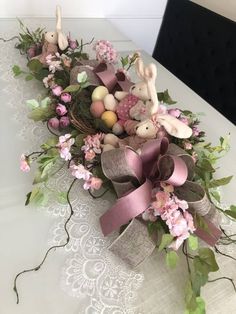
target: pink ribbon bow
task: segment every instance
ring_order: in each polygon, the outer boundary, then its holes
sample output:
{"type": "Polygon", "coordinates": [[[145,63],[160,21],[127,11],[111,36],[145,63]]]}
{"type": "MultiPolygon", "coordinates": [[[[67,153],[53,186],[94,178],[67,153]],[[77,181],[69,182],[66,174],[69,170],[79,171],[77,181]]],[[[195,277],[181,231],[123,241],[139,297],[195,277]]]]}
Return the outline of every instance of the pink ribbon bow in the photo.
{"type": "MultiPolygon", "coordinates": [[[[191,179],[193,171],[194,164],[191,156],[175,145],[169,143],[167,137],[159,140],[149,140],[143,145],[140,156],[129,147],[116,149],[103,153],[101,158],[103,171],[106,177],[111,180],[119,198],[116,202],[106,213],[101,216],[100,221],[102,231],[105,236],[118,229],[122,226],[129,223],[129,221],[138,216],[148,208],[151,202],[152,190],[155,185],[161,181],[176,186],[179,194],[186,192],[186,185],[197,192],[202,193],[200,201],[194,202],[187,200],[189,206],[193,211],[204,206],[208,213],[211,209],[211,204],[207,198],[203,189],[197,184],[186,179],[191,179]],[[173,154],[173,150],[176,150],[177,156],[173,154]]],[[[197,235],[210,245],[214,245],[219,239],[221,232],[211,221],[205,219],[210,232],[199,229],[195,230],[197,235]]]]}
{"type": "Polygon", "coordinates": [[[116,74],[114,66],[111,64],[104,63],[100,63],[94,70],[94,72],[98,77],[101,81],[103,85],[107,87],[110,93],[119,90],[128,92],[130,88],[133,84],[126,76],[123,72],[117,72],[116,74]]]}

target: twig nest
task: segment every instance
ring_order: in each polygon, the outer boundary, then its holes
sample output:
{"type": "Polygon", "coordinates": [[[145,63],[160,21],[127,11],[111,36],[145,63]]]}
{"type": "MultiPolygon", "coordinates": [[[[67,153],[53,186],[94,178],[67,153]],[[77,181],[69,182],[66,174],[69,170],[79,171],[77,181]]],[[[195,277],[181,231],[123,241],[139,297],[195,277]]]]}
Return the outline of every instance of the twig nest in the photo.
{"type": "Polygon", "coordinates": [[[118,103],[115,98],[112,94],[108,94],[104,97],[103,102],[104,100],[104,105],[106,110],[113,111],[114,111],[115,113],[116,109],[118,103]]]}
{"type": "Polygon", "coordinates": [[[103,100],[106,95],[110,93],[109,92],[108,89],[104,86],[99,86],[95,88],[92,94],[92,100],[93,102],[99,100],[103,100]]]}
{"type": "Polygon", "coordinates": [[[117,121],[117,115],[112,111],[106,111],[102,114],[101,118],[104,122],[108,128],[112,128],[113,126],[117,121]]]}
{"type": "Polygon", "coordinates": [[[100,118],[105,111],[105,109],[103,101],[99,100],[92,102],[92,103],[90,107],[90,111],[93,117],[98,118],[100,118]]]}

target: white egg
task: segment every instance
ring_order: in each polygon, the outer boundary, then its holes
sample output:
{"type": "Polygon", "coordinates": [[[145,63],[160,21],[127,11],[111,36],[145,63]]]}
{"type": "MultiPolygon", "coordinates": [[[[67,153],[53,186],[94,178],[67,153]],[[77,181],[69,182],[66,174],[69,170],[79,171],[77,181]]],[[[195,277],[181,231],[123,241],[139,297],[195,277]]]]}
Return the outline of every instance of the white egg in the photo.
{"type": "Polygon", "coordinates": [[[116,110],[116,108],[118,103],[117,101],[112,94],[107,94],[104,98],[103,100],[104,104],[106,110],[109,110],[115,112],[116,110]]]}

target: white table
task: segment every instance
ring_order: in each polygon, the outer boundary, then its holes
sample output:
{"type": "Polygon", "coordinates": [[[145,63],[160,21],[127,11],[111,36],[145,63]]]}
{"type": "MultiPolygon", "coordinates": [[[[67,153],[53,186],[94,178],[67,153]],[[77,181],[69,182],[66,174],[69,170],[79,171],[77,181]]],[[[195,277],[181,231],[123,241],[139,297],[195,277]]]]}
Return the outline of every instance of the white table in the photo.
{"type": "MultiPolygon", "coordinates": [[[[31,175],[25,175],[19,171],[19,155],[27,149],[31,150],[30,143],[27,139],[23,141],[19,136],[24,128],[21,121],[19,107],[24,105],[23,101],[34,97],[36,92],[40,94],[40,90],[35,82],[25,83],[23,79],[16,80],[11,77],[10,70],[13,64],[24,64],[25,61],[13,47],[13,43],[4,44],[0,42],[1,66],[0,78],[1,94],[0,117],[1,176],[0,183],[0,248],[1,252],[0,265],[0,314],[82,314],[91,302],[97,303],[88,296],[76,298],[70,296],[62,290],[60,286],[61,270],[69,253],[62,250],[52,253],[44,266],[39,272],[26,275],[19,280],[19,289],[21,300],[19,305],[15,305],[15,296],[12,289],[14,275],[22,269],[38,264],[48,246],[49,235],[55,222],[56,218],[34,208],[24,207],[25,194],[31,189],[31,175]]],[[[155,253],[135,271],[145,276],[142,286],[137,293],[138,297],[133,307],[135,313],[172,314],[179,314],[183,312],[183,288],[185,283],[186,269],[185,264],[172,271],[167,269],[162,255],[155,253]]],[[[236,175],[236,127],[214,109],[162,66],[157,63],[158,69],[157,90],[162,91],[168,87],[171,97],[178,101],[178,106],[197,112],[206,112],[202,119],[202,129],[206,131],[209,140],[216,144],[220,135],[231,134],[231,150],[221,162],[222,168],[218,171],[219,176],[236,175]]],[[[135,50],[135,45],[112,26],[108,21],[101,19],[65,19],[63,23],[65,32],[70,30],[74,37],[81,37],[89,41],[93,36],[97,39],[105,38],[112,41],[116,48],[121,52],[135,50]]],[[[230,283],[220,281],[209,285],[202,290],[207,303],[207,314],[224,314],[236,312],[236,296],[230,283]]],[[[18,33],[18,24],[13,19],[0,20],[0,37],[10,37],[18,33]]],[[[227,259],[219,258],[222,273],[236,280],[236,263],[227,259]]],[[[54,20],[48,19],[24,19],[26,25],[36,27],[40,25],[50,30],[54,28],[54,20]]],[[[224,191],[225,202],[229,204],[236,203],[235,192],[236,178],[224,191]]],[[[96,304],[98,313],[128,313],[129,305],[119,304],[120,308],[117,312],[112,308],[104,310],[102,304],[96,304]]],[[[144,61],[148,63],[154,60],[144,52],[144,61]]],[[[86,313],[96,313],[91,308],[86,313]]],[[[23,134],[27,133],[25,129],[23,134]]]]}

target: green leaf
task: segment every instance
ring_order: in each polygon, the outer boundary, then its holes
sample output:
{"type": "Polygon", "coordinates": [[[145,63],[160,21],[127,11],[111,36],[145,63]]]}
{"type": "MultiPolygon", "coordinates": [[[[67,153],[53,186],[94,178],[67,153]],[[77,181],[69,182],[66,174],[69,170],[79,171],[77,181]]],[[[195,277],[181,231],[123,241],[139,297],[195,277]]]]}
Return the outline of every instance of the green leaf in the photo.
{"type": "Polygon", "coordinates": [[[162,250],[170,245],[173,240],[174,237],[170,234],[164,234],[163,233],[162,238],[160,245],[158,249],[158,251],[162,251],[162,250]]]}
{"type": "Polygon", "coordinates": [[[209,188],[212,188],[221,186],[226,185],[230,182],[233,177],[234,176],[227,176],[229,177],[220,178],[222,179],[212,180],[209,184],[209,188]]]}
{"type": "Polygon", "coordinates": [[[82,82],[82,84],[86,82],[88,78],[88,76],[86,72],[84,71],[80,73],[78,73],[77,78],[77,82],[81,84],[82,82]]]}
{"type": "Polygon", "coordinates": [[[39,73],[42,68],[43,68],[43,64],[37,59],[33,59],[29,61],[27,65],[30,70],[34,73],[39,73]]]}
{"type": "Polygon", "coordinates": [[[41,174],[42,178],[43,178],[47,176],[48,176],[48,173],[49,175],[51,169],[53,166],[55,162],[53,161],[49,162],[43,167],[42,176],[41,174]]]}
{"type": "Polygon", "coordinates": [[[199,251],[199,258],[203,261],[209,266],[209,270],[210,272],[214,272],[219,270],[219,267],[216,261],[214,252],[209,248],[200,248],[199,251]]]}
{"type": "Polygon", "coordinates": [[[32,192],[28,192],[30,193],[27,193],[26,197],[25,206],[26,206],[30,203],[30,199],[31,195],[32,192]]]}
{"type": "Polygon", "coordinates": [[[55,114],[52,108],[40,108],[40,107],[31,111],[28,115],[29,118],[35,121],[44,121],[51,117],[55,114]]]}
{"type": "Polygon", "coordinates": [[[185,289],[185,301],[187,310],[184,312],[190,314],[192,310],[193,311],[197,308],[196,295],[192,288],[191,280],[188,280],[185,289]]]}
{"type": "Polygon", "coordinates": [[[48,97],[47,97],[43,99],[40,104],[41,107],[44,108],[48,107],[49,104],[51,104],[51,99],[48,97]]]}
{"type": "Polygon", "coordinates": [[[22,72],[22,71],[18,65],[14,65],[12,68],[12,70],[14,74],[15,77],[20,75],[22,72]]]}
{"type": "Polygon", "coordinates": [[[215,170],[212,165],[208,159],[202,159],[200,165],[198,163],[198,166],[202,168],[204,170],[209,172],[213,172],[211,173],[215,172],[215,170]]]}
{"type": "Polygon", "coordinates": [[[35,73],[34,76],[37,80],[41,81],[46,77],[47,77],[49,73],[48,69],[42,68],[39,72],[35,73]]]}
{"type": "Polygon", "coordinates": [[[29,74],[27,76],[26,74],[25,80],[28,81],[32,80],[34,77],[33,75],[29,74]]]}
{"type": "Polygon", "coordinates": [[[84,138],[88,135],[86,134],[80,134],[76,136],[75,141],[75,145],[80,148],[81,147],[84,145],[84,138]]]}
{"type": "Polygon", "coordinates": [[[210,191],[210,195],[218,202],[222,201],[221,200],[221,196],[219,191],[210,191]]]}
{"type": "Polygon", "coordinates": [[[31,100],[27,100],[26,103],[27,107],[30,109],[35,109],[39,107],[40,106],[37,100],[33,99],[29,99],[31,100]]]}
{"type": "Polygon", "coordinates": [[[34,180],[33,179],[33,184],[37,184],[45,181],[48,179],[48,176],[44,176],[43,178],[42,173],[42,171],[38,169],[35,173],[34,180]]]}
{"type": "Polygon", "coordinates": [[[160,101],[165,103],[169,105],[174,104],[177,102],[173,100],[172,99],[169,94],[168,91],[168,90],[163,91],[165,92],[161,92],[157,93],[158,99],[160,101]]]}
{"type": "Polygon", "coordinates": [[[166,263],[168,267],[173,269],[174,268],[175,268],[178,262],[179,258],[179,257],[175,251],[169,251],[168,253],[167,251],[166,258],[166,263]]]}
{"type": "Polygon", "coordinates": [[[123,68],[129,63],[129,56],[128,55],[125,57],[121,57],[121,61],[123,68]]]}
{"type": "Polygon", "coordinates": [[[196,306],[195,310],[187,310],[183,313],[186,314],[206,314],[205,305],[205,304],[204,300],[200,297],[196,297],[195,302],[196,300],[196,306]]]}
{"type": "Polygon", "coordinates": [[[41,148],[45,150],[49,149],[50,147],[54,147],[58,142],[58,137],[55,136],[53,137],[48,138],[46,142],[45,143],[41,145],[41,148]]]}
{"type": "Polygon", "coordinates": [[[188,244],[188,245],[191,250],[197,250],[198,248],[198,237],[192,235],[191,234],[187,240],[188,244]]]}
{"type": "Polygon", "coordinates": [[[79,83],[78,85],[70,85],[63,90],[63,92],[70,92],[71,93],[79,91],[81,87],[80,87],[79,83]]]}
{"type": "Polygon", "coordinates": [[[228,210],[223,211],[229,216],[235,219],[236,219],[236,212],[234,211],[228,210]]]}
{"type": "Polygon", "coordinates": [[[230,209],[232,212],[236,212],[236,206],[235,205],[231,205],[230,208],[230,209]]]}
{"type": "Polygon", "coordinates": [[[30,200],[29,200],[30,202],[36,204],[34,205],[42,206],[46,205],[47,201],[48,201],[48,197],[47,196],[39,187],[34,187],[32,191],[30,196],[30,200]]]}

